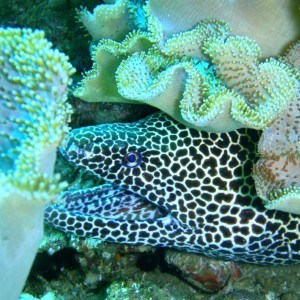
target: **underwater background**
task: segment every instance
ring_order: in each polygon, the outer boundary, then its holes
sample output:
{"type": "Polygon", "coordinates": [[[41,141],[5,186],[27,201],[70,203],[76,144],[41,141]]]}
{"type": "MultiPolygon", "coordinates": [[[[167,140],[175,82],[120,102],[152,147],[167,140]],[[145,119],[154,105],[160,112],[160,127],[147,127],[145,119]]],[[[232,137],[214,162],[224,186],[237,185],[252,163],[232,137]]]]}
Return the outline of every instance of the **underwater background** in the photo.
{"type": "MultiPolygon", "coordinates": [[[[281,266],[262,266],[218,260],[194,254],[181,252],[170,249],[158,249],[141,246],[131,246],[102,242],[96,239],[80,238],[68,233],[63,233],[45,224],[45,232],[43,240],[26,284],[21,299],[134,299],[209,299],[213,300],[220,299],[270,299],[291,300],[300,298],[300,265],[281,266]]],[[[44,30],[46,38],[53,43],[53,47],[69,56],[70,62],[77,71],[72,77],[74,86],[81,80],[83,72],[90,70],[92,66],[89,49],[91,38],[76,17],[76,8],[85,7],[90,11],[103,2],[91,0],[2,0],[0,6],[0,27],[25,27],[44,30]]],[[[71,128],[76,128],[104,123],[129,122],[138,120],[156,111],[152,106],[118,103],[89,103],[81,100],[70,93],[68,99],[74,110],[70,124],[71,128]]],[[[80,169],[70,165],[59,156],[56,165],[56,171],[62,174],[62,179],[68,182],[71,188],[85,188],[103,184],[101,180],[80,169]]]]}

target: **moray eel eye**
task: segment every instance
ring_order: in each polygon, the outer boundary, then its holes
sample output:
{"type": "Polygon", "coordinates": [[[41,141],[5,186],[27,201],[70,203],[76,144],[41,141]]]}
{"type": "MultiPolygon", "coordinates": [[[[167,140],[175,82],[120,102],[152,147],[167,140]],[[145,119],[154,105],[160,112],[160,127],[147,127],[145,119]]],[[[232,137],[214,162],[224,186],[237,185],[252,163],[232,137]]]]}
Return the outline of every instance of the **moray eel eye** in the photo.
{"type": "Polygon", "coordinates": [[[141,164],[142,160],[142,154],[138,152],[132,151],[124,155],[122,162],[123,165],[130,168],[134,168],[139,166],[141,164]]]}

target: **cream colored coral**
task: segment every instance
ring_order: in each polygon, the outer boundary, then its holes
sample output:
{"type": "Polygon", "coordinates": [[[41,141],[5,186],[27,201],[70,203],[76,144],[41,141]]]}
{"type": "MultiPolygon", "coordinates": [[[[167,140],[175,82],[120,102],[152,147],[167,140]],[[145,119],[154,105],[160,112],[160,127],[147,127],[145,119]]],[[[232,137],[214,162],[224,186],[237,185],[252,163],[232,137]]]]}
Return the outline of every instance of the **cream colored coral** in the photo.
{"type": "Polygon", "coordinates": [[[128,5],[128,0],[118,0],[114,1],[105,0],[106,4],[99,5],[95,7],[95,8],[92,14],[86,9],[79,11],[78,15],[78,19],[80,20],[91,35],[94,41],[99,41],[100,38],[107,38],[117,40],[122,40],[125,36],[131,29],[129,22],[128,5]]]}
{"type": "Polygon", "coordinates": [[[300,73],[300,41],[297,41],[297,42],[291,45],[288,49],[283,57],[283,60],[291,65],[300,73]]]}
{"type": "Polygon", "coordinates": [[[258,194],[263,200],[267,208],[280,210],[300,214],[300,95],[298,94],[281,115],[277,118],[273,124],[264,131],[259,142],[258,149],[261,157],[254,167],[253,176],[255,180],[256,189],[258,194]]]}
{"type": "Polygon", "coordinates": [[[51,49],[51,44],[45,39],[42,31],[26,29],[6,29],[0,28],[0,148],[1,152],[0,173],[0,284],[0,299],[16,299],[22,289],[41,239],[43,230],[43,211],[45,204],[55,200],[57,193],[65,187],[65,183],[59,183],[59,176],[53,174],[56,151],[68,130],[67,123],[72,108],[66,102],[68,87],[70,83],[69,77],[74,71],[68,62],[68,58],[56,50],[51,49]]]}
{"type": "Polygon", "coordinates": [[[205,51],[211,58],[212,62],[215,67],[216,74],[226,88],[234,91],[236,95],[232,97],[230,113],[228,119],[232,118],[243,127],[249,127],[259,129],[263,129],[273,122],[273,121],[296,96],[299,86],[297,78],[297,72],[288,65],[272,58],[264,62],[260,62],[261,54],[260,48],[255,41],[247,37],[234,36],[236,37],[230,37],[223,41],[214,38],[207,41],[205,45],[205,51]]]}
{"type": "Polygon", "coordinates": [[[233,35],[247,36],[255,40],[261,48],[263,57],[277,56],[281,54],[289,44],[299,38],[300,32],[299,21],[300,17],[298,0],[214,0],[189,0],[188,2],[177,0],[149,0],[150,12],[160,23],[166,39],[170,38],[173,34],[186,31],[197,25],[200,20],[211,19],[222,19],[231,26],[233,35]]]}
{"type": "Polygon", "coordinates": [[[163,49],[159,48],[160,39],[155,40],[153,32],[156,30],[152,28],[152,32],[146,32],[138,30],[130,32],[124,40],[120,42],[104,39],[100,41],[98,45],[94,47],[92,57],[94,61],[93,69],[86,74],[82,82],[75,91],[76,96],[86,101],[124,102],[131,103],[146,103],[164,111],[179,121],[190,126],[195,126],[191,121],[183,119],[180,108],[185,97],[189,97],[197,91],[192,97],[200,97],[199,101],[206,97],[214,87],[214,79],[212,71],[208,69],[208,64],[197,59],[186,55],[187,47],[194,36],[197,41],[193,47],[198,47],[197,53],[198,57],[204,57],[204,51],[200,49],[206,38],[215,36],[223,40],[228,33],[229,28],[224,22],[220,21],[207,22],[203,21],[195,29],[180,35],[176,35],[164,44],[163,49]],[[171,45],[178,44],[177,48],[171,45]]]}
{"type": "MultiPolygon", "coordinates": [[[[262,129],[269,125],[292,100],[298,90],[298,81],[296,71],[286,63],[272,58],[262,61],[263,56],[272,53],[278,55],[284,45],[295,37],[298,29],[293,29],[298,17],[294,13],[295,0],[281,1],[250,1],[243,0],[237,1],[189,1],[188,6],[182,1],[166,1],[148,0],[144,6],[137,5],[134,10],[130,1],[126,2],[126,9],[121,13],[115,13],[110,19],[131,20],[126,37],[122,41],[109,39],[104,32],[97,46],[93,47],[92,56],[94,62],[93,69],[89,71],[75,92],[76,96],[86,101],[124,102],[131,103],[146,103],[158,108],[184,124],[203,130],[216,132],[233,130],[242,127],[262,129]],[[274,38],[274,33],[269,27],[276,16],[276,22],[271,24],[282,36],[274,38]],[[234,33],[248,34],[246,36],[229,36],[231,26],[234,33]],[[216,20],[211,17],[228,20],[229,25],[222,20],[216,20]],[[247,36],[257,39],[261,45],[247,36]],[[212,63],[211,67],[203,61],[212,63]]],[[[107,16],[112,11],[117,11],[121,1],[115,1],[110,5],[98,6],[96,10],[103,10],[107,16]]],[[[98,22],[100,32],[108,23],[109,19],[98,22]]],[[[96,25],[97,14],[95,10],[93,17],[96,25]]]]}
{"type": "Polygon", "coordinates": [[[139,31],[135,31],[126,36],[126,37],[122,42],[118,42],[111,40],[103,40],[96,46],[94,46],[92,50],[93,68],[85,74],[83,79],[74,92],[75,96],[89,102],[103,101],[104,102],[113,102],[136,103],[133,100],[124,98],[119,94],[115,77],[117,69],[124,57],[128,56],[136,51],[140,51],[147,50],[151,46],[146,33],[139,31]]]}

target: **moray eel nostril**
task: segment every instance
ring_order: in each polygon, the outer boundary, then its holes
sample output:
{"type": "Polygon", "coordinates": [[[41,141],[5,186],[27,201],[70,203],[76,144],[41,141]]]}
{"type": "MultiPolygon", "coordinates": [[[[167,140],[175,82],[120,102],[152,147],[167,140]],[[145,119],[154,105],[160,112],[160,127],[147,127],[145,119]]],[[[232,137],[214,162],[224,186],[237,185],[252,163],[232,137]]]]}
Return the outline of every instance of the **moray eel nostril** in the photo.
{"type": "Polygon", "coordinates": [[[66,159],[92,172],[108,181],[105,185],[89,189],[65,192],[62,196],[63,203],[50,205],[45,209],[45,220],[59,229],[79,235],[97,237],[105,241],[130,244],[169,247],[219,258],[243,262],[272,265],[294,263],[300,261],[300,216],[273,210],[266,210],[256,193],[252,176],[252,168],[258,157],[256,151],[259,134],[256,130],[245,129],[219,134],[196,131],[174,121],[164,113],[157,113],[147,118],[131,124],[109,124],[77,129],[73,132],[61,151],[66,159]]]}

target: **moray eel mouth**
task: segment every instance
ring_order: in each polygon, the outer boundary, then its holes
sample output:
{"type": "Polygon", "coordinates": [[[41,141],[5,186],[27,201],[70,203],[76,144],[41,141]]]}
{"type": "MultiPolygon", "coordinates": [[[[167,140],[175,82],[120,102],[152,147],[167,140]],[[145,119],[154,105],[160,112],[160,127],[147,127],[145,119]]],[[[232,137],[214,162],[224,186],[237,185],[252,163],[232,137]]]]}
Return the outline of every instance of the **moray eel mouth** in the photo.
{"type": "MultiPolygon", "coordinates": [[[[64,204],[56,204],[58,209],[60,208],[69,212],[78,217],[87,217],[101,219],[122,221],[135,220],[149,220],[164,219],[167,223],[168,219],[171,223],[171,216],[168,211],[152,203],[144,197],[134,193],[119,186],[110,183],[106,183],[98,187],[91,188],[73,191],[68,191],[61,194],[61,199],[64,204]]],[[[78,235],[86,235],[80,227],[74,232],[78,235]]],[[[61,225],[65,226],[64,221],[61,225]]]]}
{"type": "Polygon", "coordinates": [[[252,176],[252,167],[257,158],[256,148],[259,137],[258,131],[244,129],[220,134],[201,132],[176,122],[163,113],[157,113],[142,120],[129,124],[105,124],[73,130],[60,151],[67,160],[106,180],[106,184],[93,188],[66,192],[61,195],[61,204],[52,204],[46,207],[44,219],[58,229],[81,236],[98,238],[110,242],[173,248],[229,260],[261,264],[285,264],[298,262],[300,258],[300,221],[299,216],[272,210],[266,210],[256,193],[252,176]]]}

